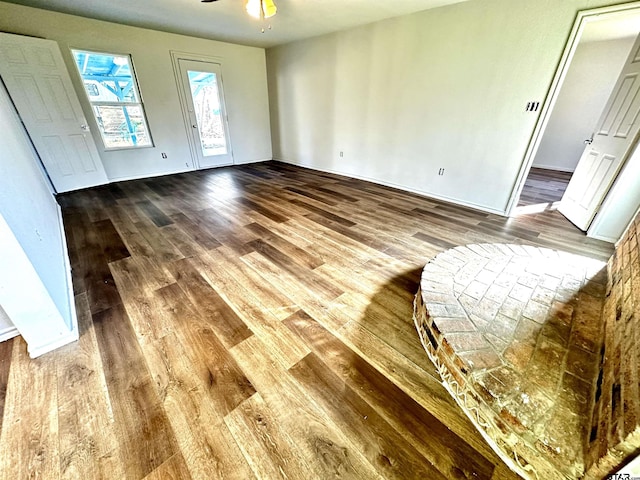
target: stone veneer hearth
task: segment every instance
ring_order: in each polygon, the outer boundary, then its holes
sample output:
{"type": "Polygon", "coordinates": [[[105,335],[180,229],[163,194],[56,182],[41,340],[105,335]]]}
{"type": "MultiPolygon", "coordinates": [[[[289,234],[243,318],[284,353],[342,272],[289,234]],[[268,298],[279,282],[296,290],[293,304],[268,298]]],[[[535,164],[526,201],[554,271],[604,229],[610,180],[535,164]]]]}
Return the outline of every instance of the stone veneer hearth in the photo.
{"type": "Polygon", "coordinates": [[[496,451],[515,471],[528,478],[603,478],[640,449],[640,403],[639,399],[640,333],[638,329],[640,300],[639,215],[607,263],[544,248],[516,245],[486,244],[461,246],[443,252],[425,266],[415,304],[414,320],[424,347],[441,374],[445,386],[496,451]]]}

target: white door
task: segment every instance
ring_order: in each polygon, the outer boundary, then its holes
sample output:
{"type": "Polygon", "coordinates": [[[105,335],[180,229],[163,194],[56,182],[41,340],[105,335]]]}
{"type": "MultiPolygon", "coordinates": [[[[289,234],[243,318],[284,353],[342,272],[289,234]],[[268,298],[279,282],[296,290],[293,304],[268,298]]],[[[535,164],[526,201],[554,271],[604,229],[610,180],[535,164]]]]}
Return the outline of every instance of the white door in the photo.
{"type": "Polygon", "coordinates": [[[226,110],[225,108],[220,65],[215,63],[182,59],[178,59],[180,79],[185,101],[185,116],[189,123],[188,128],[191,133],[191,141],[198,168],[206,168],[233,164],[233,158],[229,139],[226,110]]]}
{"type": "Polygon", "coordinates": [[[559,206],[558,210],[580,229],[586,231],[608,192],[631,149],[635,145],[640,129],[640,35],[634,45],[598,123],[590,144],[586,147],[559,206]]]}
{"type": "Polygon", "coordinates": [[[76,93],[56,42],[0,32],[0,74],[57,192],[63,192],[108,183],[107,178],[93,138],[89,130],[76,93]]]}

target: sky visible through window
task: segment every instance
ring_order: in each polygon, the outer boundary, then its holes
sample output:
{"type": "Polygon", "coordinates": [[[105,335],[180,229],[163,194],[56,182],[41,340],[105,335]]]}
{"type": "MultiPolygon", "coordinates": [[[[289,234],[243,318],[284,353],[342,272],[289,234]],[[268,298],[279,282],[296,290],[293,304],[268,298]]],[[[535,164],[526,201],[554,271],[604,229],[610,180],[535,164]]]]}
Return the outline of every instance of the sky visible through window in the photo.
{"type": "Polygon", "coordinates": [[[122,55],[72,50],[81,77],[105,146],[108,149],[142,147],[152,145],[142,105],[128,55],[122,55]]]}

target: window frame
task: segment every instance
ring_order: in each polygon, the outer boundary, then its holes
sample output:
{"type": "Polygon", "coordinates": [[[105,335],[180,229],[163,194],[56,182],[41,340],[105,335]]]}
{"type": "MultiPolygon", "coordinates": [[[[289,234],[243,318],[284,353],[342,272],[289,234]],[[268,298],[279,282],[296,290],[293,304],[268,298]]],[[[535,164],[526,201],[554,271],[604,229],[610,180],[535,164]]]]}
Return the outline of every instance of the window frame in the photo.
{"type": "Polygon", "coordinates": [[[134,150],[149,148],[155,148],[155,144],[151,132],[144,102],[138,80],[132,54],[128,53],[110,52],[100,51],[83,48],[70,47],[71,56],[76,71],[81,83],[85,98],[87,99],[94,123],[100,135],[100,140],[105,151],[134,150]],[[96,101],[92,101],[85,84],[85,80],[76,61],[75,53],[80,53],[119,57],[126,57],[132,78],[132,86],[137,102],[96,101]],[[112,147],[107,146],[105,139],[105,134],[98,121],[96,110],[93,108],[101,106],[116,107],[136,106],[140,108],[146,131],[149,140],[149,144],[141,145],[131,145],[112,147]]]}

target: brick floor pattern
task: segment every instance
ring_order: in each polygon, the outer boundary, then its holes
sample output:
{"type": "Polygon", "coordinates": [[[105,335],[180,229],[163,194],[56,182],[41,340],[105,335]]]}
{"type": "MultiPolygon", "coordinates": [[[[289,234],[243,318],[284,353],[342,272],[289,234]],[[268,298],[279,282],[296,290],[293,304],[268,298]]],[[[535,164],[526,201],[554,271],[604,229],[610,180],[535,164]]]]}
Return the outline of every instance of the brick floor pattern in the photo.
{"type": "Polygon", "coordinates": [[[549,249],[519,245],[478,244],[458,247],[442,252],[425,266],[415,305],[415,322],[423,344],[442,375],[445,385],[497,452],[517,471],[529,478],[582,478],[588,466],[590,432],[603,355],[603,327],[602,314],[608,279],[606,263],[549,249]]]}

